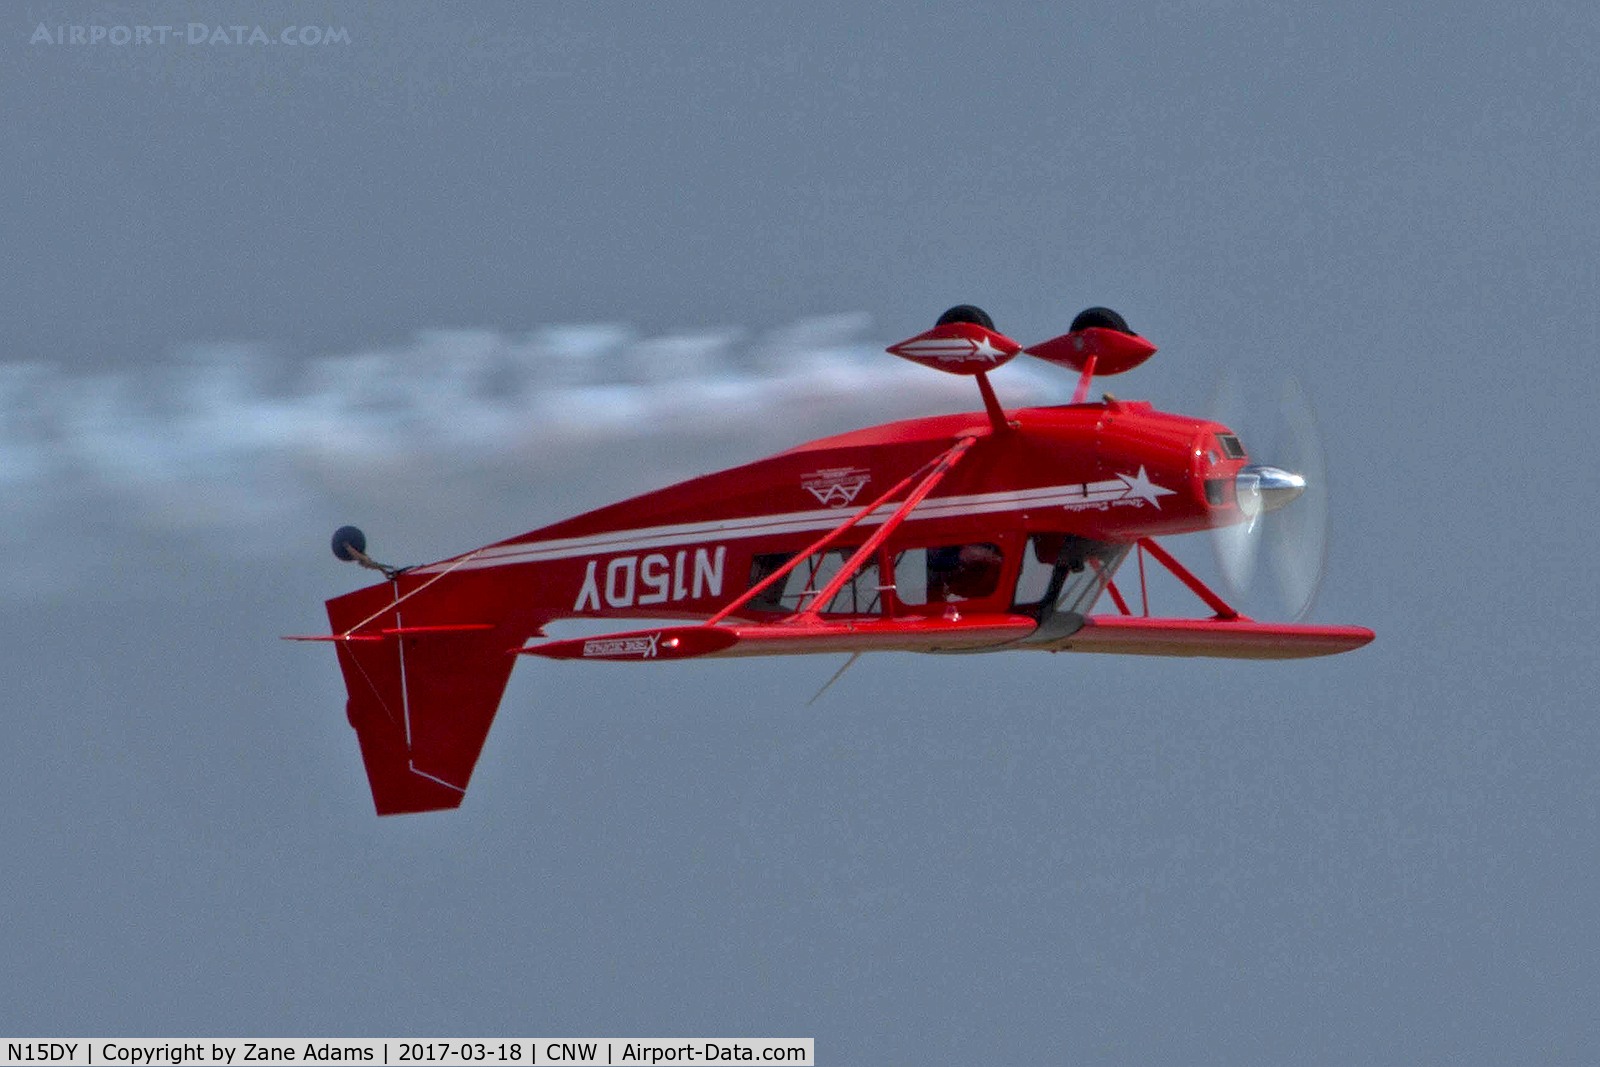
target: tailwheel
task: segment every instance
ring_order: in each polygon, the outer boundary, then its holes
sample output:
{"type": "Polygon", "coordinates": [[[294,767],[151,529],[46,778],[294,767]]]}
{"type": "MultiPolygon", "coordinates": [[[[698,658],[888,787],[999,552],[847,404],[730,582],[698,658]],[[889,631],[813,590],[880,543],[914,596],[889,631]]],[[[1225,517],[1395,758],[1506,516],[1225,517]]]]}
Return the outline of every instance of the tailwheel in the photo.
{"type": "Polygon", "coordinates": [[[346,562],[355,562],[366,568],[381,571],[391,582],[407,568],[398,568],[375,561],[366,554],[367,542],[365,534],[360,528],[352,525],[345,525],[337,529],[332,536],[331,543],[332,552],[337,559],[346,562]]]}

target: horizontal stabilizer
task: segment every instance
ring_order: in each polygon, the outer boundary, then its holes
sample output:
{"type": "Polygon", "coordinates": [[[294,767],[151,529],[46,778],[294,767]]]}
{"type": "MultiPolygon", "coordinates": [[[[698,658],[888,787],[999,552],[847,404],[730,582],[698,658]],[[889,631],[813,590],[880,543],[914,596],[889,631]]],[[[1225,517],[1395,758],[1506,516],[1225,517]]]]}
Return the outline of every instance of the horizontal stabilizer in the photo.
{"type": "Polygon", "coordinates": [[[375,642],[400,638],[492,630],[493,624],[449,624],[447,625],[392,627],[362,632],[322,635],[285,635],[282,640],[308,642],[375,642]]]}

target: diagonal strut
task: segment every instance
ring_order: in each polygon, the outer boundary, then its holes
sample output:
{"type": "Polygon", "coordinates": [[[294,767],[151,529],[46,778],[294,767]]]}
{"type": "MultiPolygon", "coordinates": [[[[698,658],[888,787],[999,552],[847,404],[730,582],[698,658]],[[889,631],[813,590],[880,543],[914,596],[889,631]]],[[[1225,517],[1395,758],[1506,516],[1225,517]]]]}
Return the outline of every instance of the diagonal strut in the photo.
{"type": "Polygon", "coordinates": [[[937,485],[948,472],[978,439],[975,435],[963,438],[937,461],[932,471],[923,479],[894,513],[849,559],[834,578],[822,589],[805,609],[797,614],[796,621],[813,621],[819,619],[821,610],[872,556],[878,548],[937,485]]]}

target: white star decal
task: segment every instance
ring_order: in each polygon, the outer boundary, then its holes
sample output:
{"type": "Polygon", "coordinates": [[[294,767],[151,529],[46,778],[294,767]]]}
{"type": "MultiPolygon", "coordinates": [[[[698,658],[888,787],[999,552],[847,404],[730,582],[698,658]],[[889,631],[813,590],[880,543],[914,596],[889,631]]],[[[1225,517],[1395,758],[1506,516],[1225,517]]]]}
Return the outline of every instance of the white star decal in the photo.
{"type": "Polygon", "coordinates": [[[1141,465],[1136,476],[1121,474],[1116,475],[1127,485],[1127,492],[1124,498],[1137,497],[1148,501],[1159,510],[1160,506],[1158,498],[1165,495],[1173,495],[1175,491],[1152,483],[1148,478],[1145,466],[1141,465]]]}
{"type": "Polygon", "coordinates": [[[1003,355],[1002,351],[995,347],[988,337],[982,337],[975,344],[973,356],[993,362],[999,357],[1003,355]]]}

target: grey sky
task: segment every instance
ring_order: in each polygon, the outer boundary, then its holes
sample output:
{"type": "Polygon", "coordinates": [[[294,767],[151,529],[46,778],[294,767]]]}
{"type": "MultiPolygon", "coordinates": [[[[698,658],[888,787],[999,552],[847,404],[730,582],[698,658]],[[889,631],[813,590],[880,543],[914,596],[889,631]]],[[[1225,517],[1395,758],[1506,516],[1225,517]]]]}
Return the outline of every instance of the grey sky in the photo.
{"type": "MultiPolygon", "coordinates": [[[[4,1031],[15,1034],[638,1034],[814,1036],[823,1062],[1584,1063],[1597,1057],[1597,820],[1593,428],[1600,18],[1586,5],[1107,4],[1056,10],[821,5],[290,5],[20,4],[3,20],[0,287],[0,530],[20,565],[0,583],[0,660],[11,729],[3,779],[4,1031]],[[321,625],[320,601],[359,582],[325,550],[332,527],[355,520],[395,559],[434,558],[677,478],[865,422],[965,403],[931,384],[883,386],[871,355],[962,300],[981,304],[1019,341],[1055,336],[1088,304],[1113,305],[1163,351],[1109,389],[1199,414],[1222,366],[1271,382],[1293,373],[1315,398],[1333,470],[1329,576],[1314,619],[1372,625],[1379,641],[1353,655],[1287,666],[1083,657],[869,657],[806,708],[837,663],[824,659],[638,668],[520,664],[461,811],[379,822],[371,810],[332,655],[275,639],[321,625]],[[37,24],[345,26],[348,45],[29,45],[37,24]],[[716,421],[518,434],[514,422],[578,380],[598,421],[632,403],[697,411],[721,388],[763,397],[716,421]],[[436,358],[498,388],[487,407],[445,389],[371,397],[350,384],[435,366],[436,358]],[[646,370],[663,345],[693,369],[675,394],[646,370]],[[234,368],[210,394],[183,367],[234,368]]],[[[1071,388],[1044,369],[996,381],[1014,397],[1071,388]]],[[[1171,546],[1210,573],[1204,543],[1171,546]]]]}

